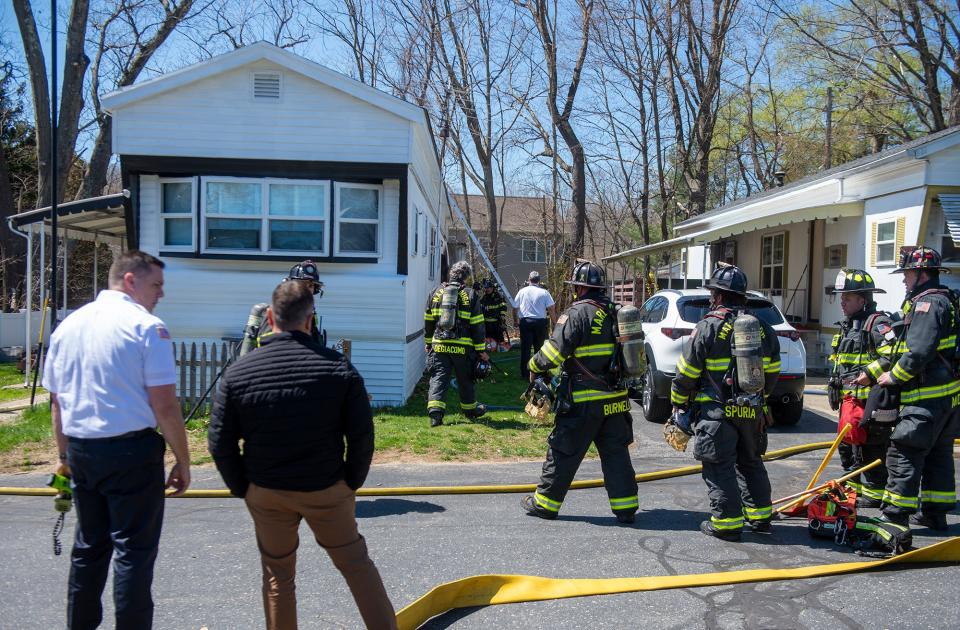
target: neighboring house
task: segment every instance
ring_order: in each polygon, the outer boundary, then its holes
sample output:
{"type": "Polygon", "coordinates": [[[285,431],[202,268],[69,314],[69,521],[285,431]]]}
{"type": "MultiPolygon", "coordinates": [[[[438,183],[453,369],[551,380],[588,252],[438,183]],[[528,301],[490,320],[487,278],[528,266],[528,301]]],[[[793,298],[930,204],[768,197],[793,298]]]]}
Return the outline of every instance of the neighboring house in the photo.
{"type": "MultiPolygon", "coordinates": [[[[631,257],[706,246],[711,254],[705,265],[708,273],[713,261],[721,260],[738,265],[747,273],[751,288],[760,291],[775,301],[797,328],[809,331],[804,335],[811,365],[824,365],[831,337],[842,315],[838,299],[826,295],[841,268],[864,268],[887,293],[875,296],[880,309],[897,311],[905,295],[900,275],[892,275],[902,246],[926,245],[940,250],[947,266],[960,273],[960,249],[951,234],[960,240],[960,127],[955,127],[827,170],[782,187],[770,189],[675,225],[673,239],[619,253],[604,259],[609,263],[631,257]]],[[[946,285],[960,286],[960,279],[957,274],[940,276],[946,285]]]]}
{"type": "Polygon", "coordinates": [[[377,406],[402,404],[411,393],[424,368],[423,307],[429,290],[440,278],[449,210],[426,111],[263,41],[104,96],[101,103],[113,119],[113,150],[118,153],[124,188],[131,190],[127,243],[159,256],[167,263],[165,293],[156,313],[168,323],[176,341],[213,341],[241,335],[251,304],[269,301],[271,291],[294,263],[309,258],[317,262],[326,292],[316,305],[331,342],[341,337],[352,340],[352,358],[377,406]]]}

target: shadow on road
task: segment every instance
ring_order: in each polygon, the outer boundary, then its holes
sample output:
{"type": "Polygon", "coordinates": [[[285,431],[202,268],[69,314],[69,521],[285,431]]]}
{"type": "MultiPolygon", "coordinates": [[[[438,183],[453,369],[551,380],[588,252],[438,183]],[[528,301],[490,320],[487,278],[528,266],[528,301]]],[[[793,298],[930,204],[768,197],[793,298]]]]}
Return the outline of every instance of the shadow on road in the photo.
{"type": "Polygon", "coordinates": [[[478,606],[470,607],[453,609],[430,620],[422,626],[420,626],[421,630],[442,630],[451,627],[457,622],[465,618],[484,607],[478,606]]]}
{"type": "Polygon", "coordinates": [[[819,432],[833,434],[837,432],[837,422],[825,417],[819,413],[806,409],[797,424],[792,426],[774,426],[767,430],[772,433],[815,433],[819,432]]]}
{"type": "Polygon", "coordinates": [[[445,507],[430,502],[388,498],[386,499],[376,499],[371,501],[363,500],[358,500],[356,504],[356,518],[370,518],[411,513],[437,513],[445,511],[445,507]]]}

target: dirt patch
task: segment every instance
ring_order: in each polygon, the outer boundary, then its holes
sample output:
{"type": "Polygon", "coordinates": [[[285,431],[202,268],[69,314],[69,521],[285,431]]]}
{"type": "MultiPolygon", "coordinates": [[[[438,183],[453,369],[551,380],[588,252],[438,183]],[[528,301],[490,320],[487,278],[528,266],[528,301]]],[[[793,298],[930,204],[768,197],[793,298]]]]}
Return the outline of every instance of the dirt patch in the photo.
{"type": "Polygon", "coordinates": [[[32,442],[18,446],[10,451],[0,454],[0,474],[18,473],[40,471],[52,472],[58,463],[58,453],[55,445],[42,442],[32,442]]]}

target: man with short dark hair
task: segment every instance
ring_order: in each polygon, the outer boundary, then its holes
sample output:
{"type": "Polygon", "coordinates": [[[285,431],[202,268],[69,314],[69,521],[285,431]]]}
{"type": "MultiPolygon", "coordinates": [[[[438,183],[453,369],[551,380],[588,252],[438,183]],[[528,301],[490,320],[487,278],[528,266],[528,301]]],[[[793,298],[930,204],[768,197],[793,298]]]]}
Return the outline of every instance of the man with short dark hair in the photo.
{"type": "Polygon", "coordinates": [[[61,463],[58,473],[72,477],[72,491],[78,517],[68,585],[67,627],[78,629],[97,628],[103,617],[101,598],[112,554],[114,559],[115,628],[144,630],[151,627],[154,607],[151,589],[164,512],[164,487],[173,487],[178,496],[190,485],[189,452],[180,408],[175,391],[176,374],[171,337],[162,320],[151,314],[163,294],[163,261],[134,249],[120,255],[109,268],[109,289],[100,292],[96,300],[68,316],[53,332],[42,385],[50,391],[53,429],[61,463]],[[164,483],[164,441],[171,447],[177,461],[164,483]]]}
{"type": "Polygon", "coordinates": [[[267,630],[297,628],[295,586],[299,523],[304,519],[347,582],[367,628],[396,628],[395,615],[378,571],[370,557],[355,520],[355,496],[368,474],[374,448],[372,413],[362,377],[342,355],[311,340],[310,329],[314,313],[312,288],[305,282],[283,282],[274,291],[267,317],[275,333],[264,339],[263,346],[243,356],[227,370],[215,399],[208,434],[208,446],[221,475],[232,494],[244,498],[254,522],[263,571],[263,597],[267,630]]]}

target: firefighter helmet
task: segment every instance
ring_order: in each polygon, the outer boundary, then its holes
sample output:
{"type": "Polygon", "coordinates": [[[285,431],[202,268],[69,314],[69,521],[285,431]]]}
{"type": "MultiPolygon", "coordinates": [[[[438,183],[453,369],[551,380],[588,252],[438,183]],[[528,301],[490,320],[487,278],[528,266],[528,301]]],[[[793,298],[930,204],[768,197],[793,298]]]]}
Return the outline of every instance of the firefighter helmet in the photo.
{"type": "Polygon", "coordinates": [[[744,272],[740,268],[733,265],[725,264],[718,264],[708,280],[703,284],[701,288],[718,290],[736,294],[742,296],[746,296],[747,286],[747,278],[744,272]]]}
{"type": "Polygon", "coordinates": [[[922,246],[912,248],[908,247],[902,248],[898,267],[890,273],[901,273],[909,269],[939,271],[938,272],[950,273],[949,269],[943,267],[941,255],[935,250],[931,248],[922,246]]]}
{"type": "Polygon", "coordinates": [[[877,288],[871,275],[865,271],[860,269],[843,269],[837,274],[831,294],[856,293],[886,293],[884,289],[877,288]]]}
{"type": "Polygon", "coordinates": [[[576,264],[572,273],[571,280],[565,281],[566,284],[595,288],[606,288],[604,273],[600,267],[589,261],[584,261],[576,264]]]}
{"type": "Polygon", "coordinates": [[[482,288],[485,289],[491,288],[489,289],[495,288],[495,282],[490,278],[484,278],[481,283],[482,288]]]}
{"type": "Polygon", "coordinates": [[[322,289],[324,285],[319,279],[319,274],[316,266],[314,262],[308,259],[292,267],[284,281],[293,280],[303,280],[312,282],[314,295],[318,295],[322,296],[322,289]]]}
{"type": "Polygon", "coordinates": [[[492,366],[489,361],[486,361],[482,359],[478,359],[473,368],[472,377],[474,381],[480,381],[486,379],[492,371],[492,366]]]}

